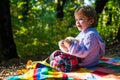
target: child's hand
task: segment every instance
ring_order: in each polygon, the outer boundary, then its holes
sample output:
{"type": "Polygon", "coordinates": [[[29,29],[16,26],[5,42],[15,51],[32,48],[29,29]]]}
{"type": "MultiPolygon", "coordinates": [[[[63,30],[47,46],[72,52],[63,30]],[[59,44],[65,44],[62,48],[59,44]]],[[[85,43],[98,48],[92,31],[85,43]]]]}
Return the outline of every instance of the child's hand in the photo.
{"type": "Polygon", "coordinates": [[[60,42],[59,40],[59,47],[62,52],[67,53],[68,52],[68,48],[65,46],[64,41],[65,40],[61,40],[60,42]]]}
{"type": "Polygon", "coordinates": [[[70,43],[68,41],[64,40],[63,43],[68,50],[70,46],[70,43]]]}

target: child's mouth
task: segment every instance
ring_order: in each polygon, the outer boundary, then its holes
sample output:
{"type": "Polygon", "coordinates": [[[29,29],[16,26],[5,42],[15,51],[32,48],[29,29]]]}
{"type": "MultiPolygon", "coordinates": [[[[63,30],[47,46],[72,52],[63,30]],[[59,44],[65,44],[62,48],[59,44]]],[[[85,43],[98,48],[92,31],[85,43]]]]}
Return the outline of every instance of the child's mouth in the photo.
{"type": "Polygon", "coordinates": [[[78,26],[80,28],[83,26],[78,26]]]}

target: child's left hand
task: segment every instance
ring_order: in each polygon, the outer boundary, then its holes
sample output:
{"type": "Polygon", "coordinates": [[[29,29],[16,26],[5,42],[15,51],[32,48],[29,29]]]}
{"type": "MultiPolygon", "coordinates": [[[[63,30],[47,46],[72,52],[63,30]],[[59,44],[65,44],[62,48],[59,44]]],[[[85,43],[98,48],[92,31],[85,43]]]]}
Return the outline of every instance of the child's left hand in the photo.
{"type": "Polygon", "coordinates": [[[65,53],[68,52],[68,48],[65,46],[64,41],[65,40],[61,40],[60,42],[59,40],[59,47],[61,51],[65,53]]]}
{"type": "Polygon", "coordinates": [[[68,50],[70,46],[70,43],[64,40],[63,43],[68,50]]]}

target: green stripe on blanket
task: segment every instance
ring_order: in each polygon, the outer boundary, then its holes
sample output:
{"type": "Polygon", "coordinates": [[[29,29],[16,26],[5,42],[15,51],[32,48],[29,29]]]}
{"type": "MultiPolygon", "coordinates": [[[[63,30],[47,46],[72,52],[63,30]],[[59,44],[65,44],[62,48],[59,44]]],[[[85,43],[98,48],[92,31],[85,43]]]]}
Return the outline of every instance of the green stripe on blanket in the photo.
{"type": "Polygon", "coordinates": [[[60,72],[46,65],[43,64],[45,63],[40,63],[36,64],[37,66],[37,68],[32,69],[27,72],[24,74],[16,76],[11,76],[6,79],[9,80],[49,80],[53,79],[57,80],[55,79],[59,80],[57,79],[66,80],[84,80],[82,79],[87,80],[110,80],[108,79],[115,80],[120,80],[120,58],[102,58],[99,63],[100,64],[95,67],[83,68],[78,69],[77,71],[71,72],[66,73],[60,72]]]}

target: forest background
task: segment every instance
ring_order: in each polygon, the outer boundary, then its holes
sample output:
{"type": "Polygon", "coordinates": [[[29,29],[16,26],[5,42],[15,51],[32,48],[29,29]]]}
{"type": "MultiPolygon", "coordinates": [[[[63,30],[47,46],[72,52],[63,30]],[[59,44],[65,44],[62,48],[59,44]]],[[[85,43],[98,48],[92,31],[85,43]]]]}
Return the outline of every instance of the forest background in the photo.
{"type": "MultiPolygon", "coordinates": [[[[86,0],[5,0],[0,2],[0,4],[4,4],[5,2],[9,1],[9,4],[7,4],[9,8],[10,12],[10,20],[9,20],[11,24],[9,25],[10,27],[6,26],[8,27],[0,26],[0,27],[3,27],[7,30],[9,31],[10,29],[12,32],[11,36],[12,34],[13,41],[15,43],[14,47],[16,51],[15,54],[18,56],[14,56],[16,57],[25,58],[31,58],[33,57],[37,59],[44,59],[51,54],[54,50],[59,49],[58,46],[58,41],[68,36],[72,36],[75,37],[79,32],[75,26],[74,11],[78,6],[86,5],[84,1],[86,0]]],[[[87,0],[89,1],[91,6],[92,6],[96,9],[98,17],[98,20],[97,29],[104,40],[105,40],[106,44],[106,48],[116,43],[116,42],[119,43],[120,41],[120,0],[87,0]]],[[[10,51],[13,46],[7,44],[11,39],[5,39],[5,37],[0,37],[0,41],[2,45],[0,47],[0,54],[4,56],[0,59],[2,59],[7,56],[8,56],[12,55],[10,51]],[[7,42],[2,42],[3,40],[7,42]],[[6,46],[2,46],[5,44],[6,46]],[[7,46],[7,50],[6,47],[7,46]]],[[[1,34],[6,34],[8,33],[4,31],[3,28],[0,28],[1,32],[4,32],[1,34]]],[[[8,57],[4,59],[9,59],[14,58],[14,57],[8,57]]],[[[4,10],[4,8],[3,7],[0,11],[4,10]]],[[[1,23],[2,25],[2,21],[1,19],[1,23]]]]}

